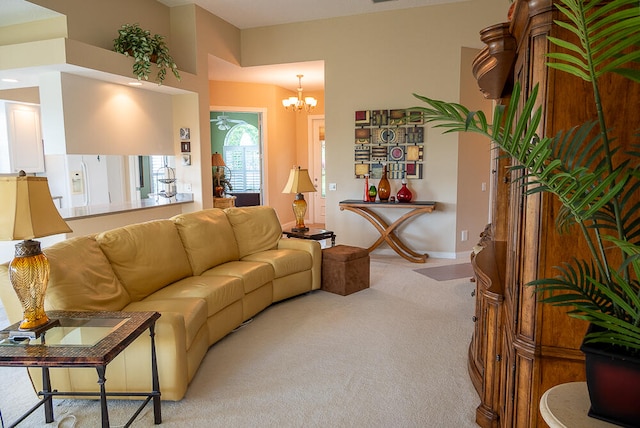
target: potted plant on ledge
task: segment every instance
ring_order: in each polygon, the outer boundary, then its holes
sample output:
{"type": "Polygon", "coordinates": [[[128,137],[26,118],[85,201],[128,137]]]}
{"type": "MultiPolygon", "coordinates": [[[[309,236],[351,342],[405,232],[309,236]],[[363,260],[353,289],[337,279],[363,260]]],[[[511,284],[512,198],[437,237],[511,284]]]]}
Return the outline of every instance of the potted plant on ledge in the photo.
{"type": "Polygon", "coordinates": [[[118,31],[119,35],[114,41],[114,51],[134,58],[133,73],[137,76],[138,80],[148,80],[151,73],[152,63],[158,68],[155,80],[160,86],[166,78],[167,69],[171,71],[178,80],[180,80],[180,75],[177,66],[169,53],[168,47],[164,41],[164,37],[158,34],[153,35],[147,30],[143,29],[137,24],[125,24],[118,31]]]}
{"type": "MultiPolygon", "coordinates": [[[[521,99],[521,88],[516,82],[508,106],[496,106],[491,125],[482,112],[474,112],[459,104],[440,101],[417,95],[427,106],[418,108],[426,121],[449,132],[476,132],[486,136],[519,164],[514,167],[523,170],[522,184],[526,194],[549,192],[560,200],[562,207],[556,218],[559,233],[577,227],[589,250],[588,258],[567,260],[557,268],[559,275],[553,278],[538,279],[530,283],[538,291],[542,302],[567,307],[569,316],[585,320],[591,324],[580,349],[585,353],[587,382],[591,401],[590,415],[625,426],[638,426],[640,417],[640,241],[640,141],[630,141],[620,131],[607,125],[607,119],[618,112],[604,111],[600,91],[601,79],[608,79],[611,73],[621,75],[636,92],[640,79],[640,9],[637,0],[560,0],[557,6],[565,20],[554,23],[576,36],[576,42],[548,37],[549,42],[561,48],[549,55],[548,67],[577,76],[591,85],[597,114],[591,121],[551,137],[536,135],[542,115],[536,101],[537,85],[527,99],[521,99]],[[606,390],[601,395],[599,389],[608,381],[618,382],[606,390]],[[623,369],[635,365],[637,372],[630,374],[623,369]],[[604,373],[598,366],[604,362],[604,373]]],[[[640,137],[639,122],[635,134],[640,137]]],[[[640,108],[632,103],[626,108],[640,108]]]]}

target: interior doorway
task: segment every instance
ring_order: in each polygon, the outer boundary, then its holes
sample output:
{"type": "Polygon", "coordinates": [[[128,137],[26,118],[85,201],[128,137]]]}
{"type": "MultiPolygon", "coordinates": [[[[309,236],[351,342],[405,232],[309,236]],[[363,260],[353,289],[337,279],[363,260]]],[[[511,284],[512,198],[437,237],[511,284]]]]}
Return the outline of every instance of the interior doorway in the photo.
{"type": "Polygon", "coordinates": [[[226,183],[225,194],[236,197],[235,206],[250,206],[265,204],[263,191],[264,187],[263,142],[262,126],[264,113],[260,110],[224,107],[211,107],[210,112],[211,136],[211,153],[221,153],[225,166],[221,167],[224,171],[226,183]]]}
{"type": "Polygon", "coordinates": [[[310,222],[314,224],[325,224],[326,216],[326,190],[327,192],[325,165],[325,119],[324,115],[308,115],[309,142],[309,172],[312,180],[316,188],[316,192],[312,193],[310,215],[310,222]]]}

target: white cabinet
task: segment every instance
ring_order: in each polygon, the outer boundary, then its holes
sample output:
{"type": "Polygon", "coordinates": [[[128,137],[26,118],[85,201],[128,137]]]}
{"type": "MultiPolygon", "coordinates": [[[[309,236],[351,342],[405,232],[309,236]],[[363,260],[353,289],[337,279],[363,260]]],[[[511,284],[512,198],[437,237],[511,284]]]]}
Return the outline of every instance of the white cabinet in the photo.
{"type": "Polygon", "coordinates": [[[44,161],[43,144],[41,135],[40,114],[39,106],[31,104],[25,104],[12,102],[0,101],[0,173],[16,173],[23,169],[26,173],[33,173],[44,172],[44,161]]]}

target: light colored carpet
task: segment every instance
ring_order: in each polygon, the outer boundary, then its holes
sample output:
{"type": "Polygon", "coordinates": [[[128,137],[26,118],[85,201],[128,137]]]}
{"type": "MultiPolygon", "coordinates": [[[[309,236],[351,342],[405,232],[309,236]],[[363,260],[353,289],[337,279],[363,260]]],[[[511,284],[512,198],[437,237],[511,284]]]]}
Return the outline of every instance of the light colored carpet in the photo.
{"type": "MultiPolygon", "coordinates": [[[[371,288],[344,297],[322,291],[318,291],[274,305],[257,316],[252,323],[220,341],[209,350],[184,399],[179,402],[162,402],[163,427],[475,427],[475,409],[480,402],[467,373],[467,352],[472,330],[473,300],[470,296],[474,286],[467,278],[438,282],[414,271],[416,265],[394,257],[374,256],[371,262],[371,288]]],[[[0,407],[7,423],[28,408],[37,399],[28,384],[24,369],[0,368],[0,407]]],[[[55,414],[58,421],[66,415],[75,415],[77,427],[97,427],[100,419],[98,402],[85,400],[55,400],[55,414]]],[[[136,403],[124,401],[109,401],[111,426],[123,425],[136,403]]],[[[43,412],[39,409],[20,426],[57,426],[44,423],[43,412]]],[[[154,426],[150,404],[132,426],[154,426]]],[[[434,266],[450,264],[454,261],[430,259],[426,264],[434,266]]]]}

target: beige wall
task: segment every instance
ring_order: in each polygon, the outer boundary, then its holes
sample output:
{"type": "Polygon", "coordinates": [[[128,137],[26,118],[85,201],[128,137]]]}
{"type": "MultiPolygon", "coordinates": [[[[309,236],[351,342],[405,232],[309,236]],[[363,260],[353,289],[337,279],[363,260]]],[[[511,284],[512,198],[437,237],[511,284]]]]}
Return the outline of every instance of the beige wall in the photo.
{"type": "MultiPolygon", "coordinates": [[[[458,179],[456,237],[456,253],[468,254],[479,240],[479,235],[484,229],[489,220],[489,199],[491,156],[490,141],[474,133],[462,133],[459,137],[458,160],[458,179]],[[462,241],[461,237],[462,231],[467,231],[468,240],[462,241]]],[[[492,101],[480,97],[476,80],[471,73],[473,59],[478,54],[479,50],[463,47],[460,77],[461,103],[474,111],[483,111],[487,117],[491,118],[492,101]]]]}
{"type": "MultiPolygon", "coordinates": [[[[327,151],[327,181],[337,184],[337,192],[328,192],[326,226],[336,232],[338,242],[367,247],[378,237],[370,223],[352,213],[339,210],[338,201],[361,196],[363,182],[353,177],[353,147],[354,111],[363,109],[404,108],[418,104],[412,93],[452,101],[459,101],[461,54],[462,47],[482,47],[478,34],[480,29],[504,20],[509,5],[500,0],[480,0],[397,11],[245,30],[242,34],[242,65],[247,66],[313,60],[325,60],[325,104],[327,151]]],[[[429,128],[426,133],[424,180],[411,180],[410,187],[418,199],[438,201],[438,211],[414,220],[400,231],[409,245],[419,251],[428,251],[431,255],[450,257],[456,254],[456,222],[458,198],[458,139],[456,135],[442,135],[440,131],[429,128]]],[[[404,210],[394,209],[382,213],[391,221],[400,216],[404,210]]],[[[392,191],[397,191],[400,182],[392,181],[392,191]]]]}
{"type": "Polygon", "coordinates": [[[192,166],[187,167],[177,166],[178,191],[182,191],[185,183],[191,184],[194,192],[194,208],[206,208],[212,206],[210,165],[201,161],[210,157],[209,135],[207,55],[214,54],[227,60],[237,62],[240,57],[240,30],[194,5],[188,5],[170,8],[154,0],[114,0],[107,2],[96,0],[71,1],[63,0],[33,0],[32,2],[65,15],[47,21],[46,27],[39,22],[8,27],[8,31],[0,32],[0,47],[14,68],[45,64],[69,63],[118,75],[131,76],[131,59],[111,52],[118,28],[125,23],[139,23],[142,27],[163,35],[181,72],[182,81],[178,83],[170,73],[164,85],[186,90],[180,95],[173,95],[173,119],[167,122],[166,117],[154,117],[163,127],[170,122],[172,129],[167,136],[174,142],[174,155],[180,156],[179,141],[176,137],[180,127],[189,127],[191,131],[192,166]],[[20,42],[49,39],[43,43],[33,43],[26,47],[13,45],[20,35],[20,42]],[[44,54],[44,59],[37,60],[40,56],[33,53],[44,54]]]}
{"type": "MultiPolygon", "coordinates": [[[[503,0],[477,0],[342,18],[251,29],[241,31],[198,7],[190,5],[170,9],[153,0],[131,2],[127,0],[102,1],[32,0],[37,3],[66,15],[69,38],[87,45],[105,49],[104,53],[91,50],[91,64],[124,73],[130,63],[108,51],[119,26],[127,22],[139,22],[153,31],[166,35],[173,53],[186,75],[178,86],[187,88],[193,95],[179,95],[187,113],[173,120],[174,135],[180,126],[189,126],[198,139],[192,141],[192,149],[200,163],[186,169],[178,169],[177,174],[201,189],[202,194],[196,195],[196,207],[211,207],[211,187],[209,133],[210,84],[207,80],[207,55],[211,54],[243,66],[261,65],[312,60],[325,60],[325,104],[328,182],[337,184],[337,191],[327,193],[327,226],[337,232],[338,242],[362,246],[369,246],[377,236],[372,227],[361,218],[338,209],[338,201],[361,196],[363,182],[353,178],[353,112],[360,109],[405,108],[417,104],[412,92],[452,101],[460,100],[461,51],[465,47],[481,47],[478,35],[480,29],[504,20],[508,6],[503,0]]],[[[450,256],[455,254],[460,192],[458,178],[458,136],[444,135],[430,127],[426,132],[425,175],[423,180],[411,180],[410,187],[418,199],[438,201],[438,211],[415,220],[401,231],[412,248],[435,255],[450,256]]],[[[280,166],[306,162],[305,145],[300,135],[302,127],[295,125],[292,135],[280,128],[285,119],[274,108],[268,112],[268,194],[281,216],[287,215],[283,208],[287,204],[274,198],[286,173],[281,171],[280,166]],[[275,125],[277,137],[270,137],[275,125]]],[[[383,214],[391,220],[401,214],[398,209],[383,214]]],[[[179,142],[175,140],[175,151],[179,154],[179,142]]],[[[274,88],[273,99],[281,98],[274,88]]],[[[400,183],[391,183],[396,191],[400,183]]]]}
{"type": "Polygon", "coordinates": [[[171,48],[172,44],[169,17],[171,9],[154,0],[111,0],[107,1],[85,0],[28,0],[31,2],[62,14],[66,16],[68,38],[109,50],[113,48],[113,40],[118,36],[117,29],[124,24],[140,23],[141,27],[149,30],[153,33],[162,34],[171,48]]]}
{"type": "Polygon", "coordinates": [[[38,88],[30,87],[32,88],[23,88],[10,90],[6,90],[0,91],[0,99],[7,100],[29,103],[38,104],[40,103],[38,88]]]}
{"type": "MultiPolygon", "coordinates": [[[[200,180],[202,184],[202,208],[208,208],[213,206],[212,187],[213,189],[210,159],[211,152],[210,143],[210,108],[208,72],[208,55],[214,55],[237,64],[241,55],[240,48],[240,41],[241,35],[240,30],[221,19],[196,6],[185,6],[177,9],[180,14],[184,14],[182,8],[193,9],[194,21],[196,32],[197,55],[196,59],[198,82],[197,88],[200,137],[195,150],[199,150],[203,163],[199,166],[200,180]]],[[[188,22],[177,22],[179,14],[172,12],[172,28],[179,27],[184,29],[188,22]]]]}
{"type": "Polygon", "coordinates": [[[62,16],[46,19],[40,20],[35,23],[31,22],[0,27],[0,45],[18,44],[35,40],[42,40],[67,37],[66,17],[62,16]]]}
{"type": "Polygon", "coordinates": [[[51,72],[40,79],[40,98],[45,154],[94,154],[117,155],[173,155],[172,99],[170,95],[147,91],[141,91],[134,88],[60,72],[51,72]]]}

